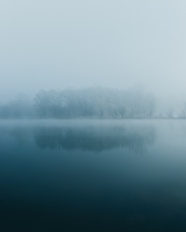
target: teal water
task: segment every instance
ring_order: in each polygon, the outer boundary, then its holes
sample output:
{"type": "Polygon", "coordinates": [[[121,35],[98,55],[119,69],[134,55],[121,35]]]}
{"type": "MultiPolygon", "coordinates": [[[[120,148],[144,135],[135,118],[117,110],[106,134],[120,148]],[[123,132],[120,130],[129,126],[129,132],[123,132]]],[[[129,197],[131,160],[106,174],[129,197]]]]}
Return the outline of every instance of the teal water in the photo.
{"type": "Polygon", "coordinates": [[[28,121],[0,121],[0,231],[31,231],[35,232],[40,231],[70,232],[83,231],[119,231],[135,232],[142,231],[186,231],[186,121],[166,120],[123,120],[114,121],[110,120],[88,120],[28,121]]]}

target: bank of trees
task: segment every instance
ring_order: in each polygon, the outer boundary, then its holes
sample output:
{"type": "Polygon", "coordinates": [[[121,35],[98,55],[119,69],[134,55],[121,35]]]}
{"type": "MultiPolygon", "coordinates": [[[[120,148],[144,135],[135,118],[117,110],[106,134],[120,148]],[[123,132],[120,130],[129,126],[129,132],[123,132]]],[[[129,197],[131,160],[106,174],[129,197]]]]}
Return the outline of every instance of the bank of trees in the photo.
{"type": "Polygon", "coordinates": [[[105,88],[87,88],[85,89],[78,89],[74,90],[70,89],[62,90],[43,90],[38,92],[32,100],[29,100],[25,95],[20,95],[10,102],[5,104],[0,104],[0,118],[24,118],[28,117],[35,118],[152,118],[155,114],[155,108],[156,104],[155,99],[152,93],[144,92],[140,91],[136,89],[120,90],[111,89],[105,88]]]}
{"type": "Polygon", "coordinates": [[[19,94],[13,99],[8,102],[4,103],[0,103],[0,118],[26,118],[33,117],[33,102],[24,94],[19,94]]]}

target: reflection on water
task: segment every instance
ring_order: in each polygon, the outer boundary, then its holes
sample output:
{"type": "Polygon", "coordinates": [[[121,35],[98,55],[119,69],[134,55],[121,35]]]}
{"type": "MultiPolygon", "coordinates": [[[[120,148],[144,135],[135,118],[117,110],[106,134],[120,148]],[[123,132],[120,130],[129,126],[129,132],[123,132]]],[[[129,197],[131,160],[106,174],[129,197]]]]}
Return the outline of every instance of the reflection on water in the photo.
{"type": "Polygon", "coordinates": [[[139,232],[159,231],[165,232],[186,231],[186,167],[186,145],[185,141],[186,121],[132,121],[100,121],[76,122],[59,120],[55,121],[4,122],[0,122],[0,232],[8,231],[31,232],[36,231],[45,232],[78,231],[85,232],[89,231],[112,232],[118,231],[139,232]],[[92,155],[96,152],[102,155],[92,155]],[[145,155],[130,155],[134,153],[145,155]]]}
{"type": "Polygon", "coordinates": [[[92,151],[99,152],[112,149],[119,148],[126,148],[131,150],[137,153],[142,153],[146,146],[152,144],[155,139],[155,133],[154,128],[149,126],[140,128],[128,127],[121,126],[119,127],[101,127],[90,127],[86,128],[77,127],[79,128],[67,127],[51,127],[45,128],[47,127],[40,128],[36,130],[34,135],[37,146],[43,149],[47,148],[52,149],[60,149],[73,150],[92,151]]]}
{"type": "Polygon", "coordinates": [[[0,143],[2,146],[8,143],[9,144],[13,143],[20,144],[20,146],[24,145],[33,141],[38,148],[41,149],[59,150],[61,149],[74,152],[78,150],[82,151],[99,152],[115,149],[127,149],[135,153],[140,154],[144,152],[147,147],[155,142],[156,136],[156,132],[154,127],[150,125],[133,126],[124,124],[118,125],[88,125],[86,126],[82,124],[78,126],[66,125],[42,125],[24,126],[0,127],[0,143]]]}

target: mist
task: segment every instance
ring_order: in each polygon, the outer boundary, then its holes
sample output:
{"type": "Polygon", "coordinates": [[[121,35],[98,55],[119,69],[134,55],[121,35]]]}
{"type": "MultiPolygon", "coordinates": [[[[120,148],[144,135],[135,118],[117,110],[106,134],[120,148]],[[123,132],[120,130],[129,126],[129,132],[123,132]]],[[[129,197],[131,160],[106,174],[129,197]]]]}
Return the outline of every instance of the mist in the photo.
{"type": "Polygon", "coordinates": [[[180,0],[71,0],[0,0],[0,7],[0,211],[0,232],[52,232],[122,232],[154,232],[186,232],[186,145],[185,141],[186,135],[186,31],[185,27],[186,17],[186,1],[180,0]]]}
{"type": "Polygon", "coordinates": [[[158,1],[128,1],[112,0],[78,1],[73,0],[67,1],[32,0],[25,1],[2,0],[0,4],[0,27],[1,33],[0,42],[1,46],[0,61],[0,96],[2,100],[10,99],[18,93],[25,93],[32,97],[41,89],[54,89],[99,87],[118,88],[122,89],[139,86],[156,94],[162,103],[166,102],[172,97],[177,104],[178,100],[185,101],[186,97],[185,90],[185,83],[186,70],[184,61],[186,52],[185,11],[186,3],[182,0],[176,2],[172,0],[158,1]]]}

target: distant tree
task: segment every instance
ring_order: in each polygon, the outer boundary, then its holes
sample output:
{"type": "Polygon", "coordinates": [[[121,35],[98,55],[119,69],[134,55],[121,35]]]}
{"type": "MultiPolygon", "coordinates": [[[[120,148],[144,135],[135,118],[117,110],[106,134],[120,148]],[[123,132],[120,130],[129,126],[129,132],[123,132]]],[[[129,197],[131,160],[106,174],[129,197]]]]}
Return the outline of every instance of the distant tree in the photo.
{"type": "Polygon", "coordinates": [[[182,118],[186,118],[186,102],[185,102],[181,111],[180,116],[182,118]]]}
{"type": "Polygon", "coordinates": [[[168,111],[167,112],[167,117],[169,118],[173,118],[174,116],[174,108],[173,107],[169,107],[168,111]]]}
{"type": "Polygon", "coordinates": [[[34,99],[34,104],[36,112],[36,114],[40,116],[41,117],[63,117],[64,111],[64,109],[67,103],[62,91],[48,90],[50,91],[48,91],[43,90],[36,94],[36,95],[34,99]]]}
{"type": "Polygon", "coordinates": [[[24,94],[18,94],[16,97],[6,104],[3,104],[1,105],[0,116],[4,118],[22,118],[31,117],[32,115],[32,111],[31,102],[28,97],[24,94]]]}

